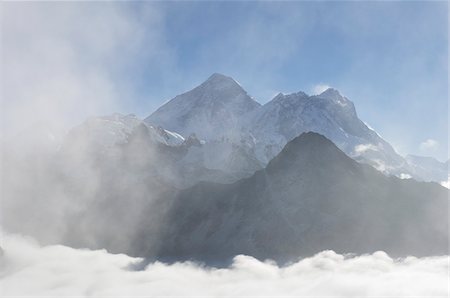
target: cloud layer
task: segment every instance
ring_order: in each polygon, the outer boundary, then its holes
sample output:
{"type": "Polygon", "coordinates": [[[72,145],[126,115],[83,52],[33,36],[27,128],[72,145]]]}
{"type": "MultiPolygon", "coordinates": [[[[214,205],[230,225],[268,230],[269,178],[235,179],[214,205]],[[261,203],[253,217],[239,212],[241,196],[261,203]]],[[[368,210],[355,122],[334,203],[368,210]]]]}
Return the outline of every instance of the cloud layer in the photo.
{"type": "Polygon", "coordinates": [[[371,255],[353,256],[344,256],[331,251],[325,251],[285,267],[279,267],[270,261],[262,262],[248,256],[240,255],[235,257],[231,266],[223,269],[208,268],[192,263],[177,263],[170,265],[158,262],[149,264],[143,271],[132,271],[143,260],[120,254],[111,254],[103,250],[79,250],[59,245],[42,247],[30,240],[16,235],[3,235],[3,254],[1,258],[0,287],[3,296],[65,296],[102,297],[126,295],[131,296],[195,296],[202,295],[218,297],[236,296],[293,296],[372,297],[377,296],[404,297],[409,296],[422,297],[443,297],[448,295],[449,256],[422,258],[410,257],[398,260],[393,259],[383,252],[377,252],[371,255]]]}

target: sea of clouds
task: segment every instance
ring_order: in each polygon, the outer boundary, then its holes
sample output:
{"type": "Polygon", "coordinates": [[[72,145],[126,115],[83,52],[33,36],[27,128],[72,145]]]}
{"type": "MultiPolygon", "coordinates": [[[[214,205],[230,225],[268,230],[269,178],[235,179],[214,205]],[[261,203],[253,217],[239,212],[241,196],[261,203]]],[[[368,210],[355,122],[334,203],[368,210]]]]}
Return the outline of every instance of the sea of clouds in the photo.
{"type": "Polygon", "coordinates": [[[287,266],[281,267],[270,261],[262,262],[250,256],[238,255],[228,268],[212,268],[189,262],[170,264],[158,262],[150,263],[141,270],[136,270],[144,260],[121,254],[111,254],[104,250],[82,250],[59,245],[41,246],[32,239],[17,235],[3,234],[1,263],[0,264],[0,296],[90,297],[131,296],[197,296],[219,297],[258,296],[277,297],[281,296],[340,297],[449,297],[449,256],[440,256],[423,258],[409,257],[401,259],[393,259],[383,252],[359,256],[341,255],[331,251],[325,251],[287,266]]]}

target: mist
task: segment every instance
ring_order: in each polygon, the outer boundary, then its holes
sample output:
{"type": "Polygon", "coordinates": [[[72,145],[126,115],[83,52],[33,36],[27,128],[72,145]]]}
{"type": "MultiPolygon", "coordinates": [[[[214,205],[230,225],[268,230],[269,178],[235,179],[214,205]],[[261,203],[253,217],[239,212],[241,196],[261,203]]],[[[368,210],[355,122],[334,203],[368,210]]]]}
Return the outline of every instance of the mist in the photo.
{"type": "Polygon", "coordinates": [[[261,296],[309,297],[313,296],[342,297],[421,297],[444,297],[448,295],[448,282],[449,258],[445,256],[422,258],[408,257],[394,260],[382,251],[367,255],[343,255],[330,251],[324,251],[281,268],[270,261],[259,261],[250,256],[240,255],[235,257],[229,268],[218,269],[190,262],[176,263],[170,265],[159,262],[151,263],[141,270],[134,270],[143,260],[139,258],[133,258],[123,254],[112,254],[104,250],[79,250],[60,245],[54,246],[41,246],[31,239],[16,235],[7,234],[3,236],[4,249],[0,274],[0,285],[3,296],[19,296],[24,295],[53,297],[70,296],[97,297],[124,296],[171,296],[190,297],[198,295],[212,297],[261,296]]]}
{"type": "Polygon", "coordinates": [[[110,114],[117,111],[138,113],[140,109],[146,112],[151,110],[151,101],[142,101],[140,96],[132,86],[134,78],[133,71],[145,60],[148,67],[159,70],[171,64],[171,52],[164,41],[163,29],[164,13],[159,9],[157,4],[150,4],[137,7],[118,3],[23,3],[3,2],[1,6],[1,87],[1,118],[0,137],[4,140],[23,132],[33,130],[38,126],[52,133],[61,135],[89,117],[110,114]]]}
{"type": "Polygon", "coordinates": [[[40,148],[26,138],[19,144],[27,146],[22,147],[16,143],[9,143],[3,147],[2,156],[2,226],[8,231],[32,236],[47,244],[63,243],[78,247],[102,248],[107,247],[115,252],[125,252],[133,255],[146,256],[151,254],[151,247],[160,239],[155,235],[173,196],[177,191],[177,183],[180,178],[176,173],[174,156],[183,151],[182,147],[173,149],[158,142],[155,138],[159,136],[154,128],[145,126],[141,121],[133,116],[113,116],[101,118],[90,119],[69,131],[60,146],[40,148]],[[117,143],[116,134],[111,145],[103,139],[110,133],[123,133],[123,143],[117,143]],[[122,130],[123,121],[133,121],[131,132],[122,130]],[[139,239],[145,243],[145,249],[140,247],[139,239]]]}
{"type": "MultiPolygon", "coordinates": [[[[123,134],[122,143],[126,142],[131,131],[121,129],[126,124],[112,119],[96,119],[95,117],[119,111],[134,111],[149,108],[142,105],[137,109],[135,104],[139,97],[130,86],[130,76],[125,75],[144,59],[149,67],[170,64],[170,50],[166,50],[161,24],[165,16],[156,5],[145,5],[139,8],[111,3],[1,3],[1,95],[0,126],[1,224],[5,230],[34,236],[45,244],[68,243],[77,246],[99,248],[107,244],[99,239],[112,239],[113,235],[120,234],[124,237],[130,233],[138,233],[138,213],[147,212],[165,186],[158,182],[143,184],[142,180],[151,180],[156,171],[165,171],[156,164],[161,155],[153,159],[155,146],[129,146],[125,149],[111,148],[116,142],[114,133],[123,134]],[[102,220],[100,214],[110,212],[110,217],[124,208],[126,212],[118,222],[102,220]],[[156,170],[152,172],[141,170],[150,165],[156,170]],[[126,158],[124,151],[135,159],[126,158]],[[95,220],[96,229],[91,227],[95,220]]],[[[125,242],[119,244],[107,243],[119,251],[127,251],[134,244],[125,242]]],[[[140,125],[139,118],[131,117],[123,121],[134,121],[130,128],[140,125]]],[[[174,177],[167,165],[164,175],[174,177]]]]}

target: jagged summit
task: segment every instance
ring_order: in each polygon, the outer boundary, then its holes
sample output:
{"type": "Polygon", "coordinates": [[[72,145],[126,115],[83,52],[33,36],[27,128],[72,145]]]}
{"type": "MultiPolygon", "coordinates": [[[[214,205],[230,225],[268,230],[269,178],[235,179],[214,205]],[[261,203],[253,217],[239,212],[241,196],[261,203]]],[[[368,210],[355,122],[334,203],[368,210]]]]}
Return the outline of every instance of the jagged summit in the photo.
{"type": "Polygon", "coordinates": [[[320,94],[314,97],[328,99],[333,101],[334,102],[344,106],[350,103],[352,104],[353,103],[344,96],[336,89],[332,88],[329,88],[320,94]]]}
{"type": "Polygon", "coordinates": [[[272,102],[279,102],[281,101],[301,99],[308,98],[309,96],[305,93],[302,91],[298,91],[300,92],[288,93],[290,94],[285,94],[281,92],[276,95],[271,101],[272,102]]]}
{"type": "Polygon", "coordinates": [[[337,96],[342,97],[342,96],[338,90],[334,88],[330,87],[328,88],[327,89],[318,95],[323,96],[337,96]]]}
{"type": "Polygon", "coordinates": [[[311,96],[306,93],[302,91],[295,92],[291,93],[287,93],[279,92],[271,101],[291,100],[294,99],[303,99],[308,98],[310,99],[319,98],[332,100],[333,102],[350,103],[351,101],[340,93],[339,90],[330,87],[321,93],[317,95],[311,95],[311,96]]]}
{"type": "Polygon", "coordinates": [[[286,95],[284,93],[280,92],[276,94],[275,97],[274,96],[272,100],[276,100],[277,99],[282,98],[286,95]]]}

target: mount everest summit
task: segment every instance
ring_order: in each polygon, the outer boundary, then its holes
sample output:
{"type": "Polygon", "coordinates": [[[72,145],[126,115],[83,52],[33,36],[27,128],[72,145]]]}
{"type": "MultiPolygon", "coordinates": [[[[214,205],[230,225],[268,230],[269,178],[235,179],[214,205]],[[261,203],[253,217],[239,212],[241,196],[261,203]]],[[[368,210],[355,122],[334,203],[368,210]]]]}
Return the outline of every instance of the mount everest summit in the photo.
{"type": "Polygon", "coordinates": [[[214,74],[203,83],[197,87],[183,94],[177,96],[162,106],[144,120],[146,123],[159,125],[167,129],[181,133],[183,135],[189,135],[194,133],[200,138],[206,140],[216,140],[222,137],[233,137],[235,133],[239,134],[242,127],[242,120],[252,112],[258,109],[261,105],[250,97],[244,89],[235,81],[231,78],[220,74],[214,74]]]}

